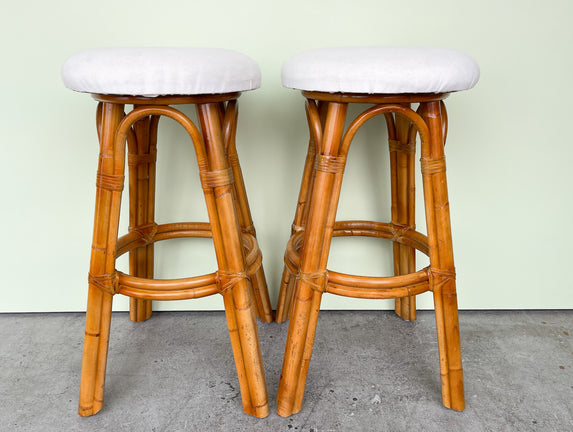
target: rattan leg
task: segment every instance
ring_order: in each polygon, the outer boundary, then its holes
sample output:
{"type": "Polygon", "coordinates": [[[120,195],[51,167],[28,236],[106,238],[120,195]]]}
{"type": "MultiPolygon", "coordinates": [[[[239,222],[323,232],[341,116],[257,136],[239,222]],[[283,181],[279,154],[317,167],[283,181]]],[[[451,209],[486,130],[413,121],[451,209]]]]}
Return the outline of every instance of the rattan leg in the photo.
{"type": "Polygon", "coordinates": [[[233,180],[225,152],[221,121],[217,104],[197,104],[197,110],[203,134],[208,161],[199,161],[201,176],[219,269],[220,286],[224,299],[231,341],[240,383],[244,410],[248,413],[258,417],[266,417],[269,412],[266,385],[255,315],[255,308],[249,289],[239,219],[235,209],[233,180]]]}
{"type": "Polygon", "coordinates": [[[347,105],[338,103],[329,104],[325,128],[325,135],[322,141],[321,154],[318,158],[309,211],[301,254],[301,261],[292,313],[290,319],[282,371],[277,397],[278,413],[282,416],[289,416],[301,409],[305,383],[312,351],[322,293],[326,285],[326,267],[340,190],[344,162],[340,163],[338,151],[343,130],[347,105]]]}
{"type": "MultiPolygon", "coordinates": [[[[256,234],[249,205],[243,176],[236,148],[235,134],[237,123],[237,106],[236,101],[230,101],[225,110],[224,120],[225,138],[227,142],[228,163],[233,173],[234,181],[234,193],[237,215],[239,219],[239,223],[242,231],[256,236],[256,234]]],[[[273,313],[265,277],[263,266],[261,265],[254,275],[252,275],[251,280],[252,293],[255,300],[256,314],[263,322],[273,322],[273,313]]]]}
{"type": "MultiPolygon", "coordinates": [[[[155,177],[158,116],[150,116],[139,120],[133,126],[133,133],[129,135],[128,146],[130,213],[130,231],[146,228],[154,224],[155,202],[155,177]]],[[[153,278],[154,268],[154,247],[152,243],[130,251],[130,275],[145,278],[153,278]]],[[[130,298],[130,320],[137,322],[144,321],[152,315],[152,300],[130,298]]]]}
{"type": "Polygon", "coordinates": [[[447,407],[456,410],[464,410],[463,377],[460,344],[458,314],[450,220],[445,164],[443,131],[444,123],[441,114],[440,102],[429,102],[423,108],[423,114],[430,131],[430,138],[427,148],[422,148],[422,170],[424,185],[424,193],[430,252],[431,275],[430,282],[434,297],[440,359],[443,404],[447,407]]]}
{"type": "MultiPolygon", "coordinates": [[[[410,121],[401,115],[395,114],[395,137],[389,133],[391,174],[392,206],[392,222],[397,225],[414,228],[415,222],[415,173],[414,169],[415,157],[415,135],[411,137],[410,121]]],[[[415,272],[415,249],[406,245],[395,242],[393,243],[394,275],[403,275],[415,272]]],[[[395,303],[395,313],[405,320],[412,321],[416,320],[416,310],[415,295],[410,297],[396,298],[395,303]]]]}
{"type": "MultiPolygon", "coordinates": [[[[311,188],[316,151],[316,143],[311,137],[309,144],[303,174],[295,215],[291,231],[291,235],[303,229],[304,217],[309,211],[305,212],[307,203],[310,197],[311,188]]],[[[287,266],[284,266],[276,312],[276,321],[280,323],[286,321],[291,313],[292,301],[294,295],[295,281],[295,275],[292,275],[287,266]]]]}
{"type": "MultiPolygon", "coordinates": [[[[322,127],[325,121],[327,104],[324,102],[319,102],[317,106],[313,100],[307,100],[307,115],[310,127],[310,138],[303,173],[295,215],[291,231],[291,236],[297,232],[303,230],[308,217],[309,209],[308,203],[310,202],[312,193],[312,185],[314,181],[314,166],[316,158],[317,144],[318,139],[317,134],[322,134],[322,127]],[[318,130],[313,128],[318,126],[318,130]]],[[[295,277],[285,264],[282,277],[276,313],[276,321],[280,323],[286,321],[292,312],[292,302],[295,296],[295,277]]]]}
{"type": "Polygon", "coordinates": [[[113,280],[115,268],[115,253],[120,211],[121,191],[123,184],[123,173],[114,171],[114,161],[117,156],[114,151],[114,141],[116,129],[123,116],[123,105],[106,103],[98,107],[98,129],[100,137],[100,151],[92,248],[90,270],[86,325],[82,365],[79,406],[79,415],[84,416],[92,415],[101,410],[103,403],[104,388],[113,291],[113,280]]]}

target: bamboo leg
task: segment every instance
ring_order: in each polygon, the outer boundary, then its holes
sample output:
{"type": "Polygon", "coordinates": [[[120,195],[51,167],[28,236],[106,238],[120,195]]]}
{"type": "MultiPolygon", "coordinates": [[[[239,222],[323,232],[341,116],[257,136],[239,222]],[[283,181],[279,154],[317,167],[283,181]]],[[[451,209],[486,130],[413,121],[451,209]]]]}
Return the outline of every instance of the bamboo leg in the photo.
{"type": "Polygon", "coordinates": [[[296,295],[290,320],[284,359],[277,397],[278,415],[288,416],[301,410],[303,393],[310,360],[321,298],[326,282],[326,267],[340,190],[342,171],[333,169],[327,165],[339,156],[338,151],[343,130],[347,104],[330,103],[326,120],[325,135],[322,141],[320,162],[322,166],[316,168],[312,195],[301,254],[300,272],[297,281],[296,295]]]}
{"type": "MultiPolygon", "coordinates": [[[[314,106],[314,102],[309,100],[307,107],[308,120],[311,132],[309,142],[298,199],[295,215],[291,230],[291,236],[297,232],[304,229],[305,223],[308,217],[309,209],[308,203],[310,202],[312,193],[312,185],[314,181],[314,166],[316,157],[317,139],[316,135],[313,131],[313,119],[311,113],[314,106]]],[[[286,321],[292,312],[292,301],[295,296],[295,278],[285,265],[283,273],[276,312],[275,320],[280,323],[286,321]]],[[[326,103],[319,101],[317,111],[320,122],[320,129],[322,129],[326,116],[326,103]]]]}
{"type": "MultiPolygon", "coordinates": [[[[415,160],[415,142],[410,143],[410,123],[408,119],[399,115],[395,115],[396,137],[391,143],[391,153],[390,157],[392,178],[392,222],[405,227],[415,227],[415,214],[414,210],[415,202],[414,166],[415,160]]],[[[393,246],[394,256],[394,275],[403,275],[415,272],[415,249],[406,245],[394,242],[393,246]]],[[[415,321],[416,315],[415,296],[395,299],[395,313],[407,321],[415,321]]]]}
{"type": "MultiPolygon", "coordinates": [[[[136,230],[140,227],[144,227],[154,223],[155,202],[155,161],[157,138],[157,126],[159,117],[145,117],[134,124],[132,138],[129,143],[129,164],[130,212],[130,230],[136,230]]],[[[146,278],[153,278],[154,252],[154,247],[152,243],[130,251],[130,275],[146,278]]],[[[152,300],[130,298],[130,319],[136,323],[150,318],[152,311],[152,300]]]]}
{"type": "Polygon", "coordinates": [[[443,123],[439,102],[428,102],[422,111],[430,131],[430,141],[422,147],[422,169],[424,188],[426,215],[430,253],[431,273],[430,284],[434,297],[440,359],[443,404],[447,407],[459,411],[464,409],[463,378],[460,344],[457,301],[449,209],[445,167],[443,131],[443,123]]]}
{"type": "MultiPolygon", "coordinates": [[[[248,201],[244,180],[236,148],[235,136],[236,122],[237,118],[235,113],[230,121],[233,123],[232,131],[229,136],[228,155],[228,162],[232,170],[234,179],[234,194],[237,213],[242,231],[256,236],[256,234],[248,201]]],[[[271,305],[263,267],[261,265],[255,274],[251,278],[253,292],[256,303],[255,302],[257,316],[265,322],[273,322],[273,313],[271,305]]],[[[233,108],[236,107],[236,101],[228,102],[233,108]]],[[[231,112],[228,108],[227,112],[231,112]]]]}
{"type": "Polygon", "coordinates": [[[121,196],[120,179],[123,173],[114,172],[114,160],[117,156],[114,149],[114,139],[116,129],[123,116],[123,105],[106,103],[98,109],[102,116],[98,120],[98,128],[100,132],[100,154],[98,170],[98,183],[96,198],[93,240],[90,267],[90,279],[86,317],[86,326],[82,365],[79,404],[79,415],[89,416],[101,411],[103,399],[112,302],[112,293],[105,289],[111,284],[111,276],[115,269],[115,248],[117,237],[121,196]]]}
{"type": "MultiPolygon", "coordinates": [[[[316,143],[311,137],[309,144],[303,174],[295,215],[291,231],[291,236],[298,231],[303,229],[303,225],[306,205],[310,197],[311,185],[316,152],[316,143]]],[[[295,279],[285,264],[282,278],[276,312],[276,321],[280,323],[285,322],[290,314],[292,305],[292,300],[294,292],[295,279]]]]}
{"type": "Polygon", "coordinates": [[[236,213],[233,195],[233,187],[224,148],[220,117],[217,104],[197,104],[197,110],[203,132],[206,153],[208,160],[199,162],[216,253],[230,336],[240,384],[244,411],[258,417],[266,417],[269,412],[266,385],[253,303],[248,285],[238,217],[236,213]]]}

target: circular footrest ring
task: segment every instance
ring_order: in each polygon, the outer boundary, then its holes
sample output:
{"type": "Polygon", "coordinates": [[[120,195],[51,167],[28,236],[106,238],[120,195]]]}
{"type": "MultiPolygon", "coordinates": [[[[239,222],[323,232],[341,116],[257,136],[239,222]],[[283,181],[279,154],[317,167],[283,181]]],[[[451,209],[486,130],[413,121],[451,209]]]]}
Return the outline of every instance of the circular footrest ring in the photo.
{"type": "MultiPolygon", "coordinates": [[[[414,273],[404,275],[387,277],[372,277],[351,275],[327,270],[327,279],[325,292],[348,297],[375,299],[385,299],[405,297],[420,294],[429,290],[430,269],[427,267],[414,273]]],[[[332,237],[353,236],[363,236],[387,239],[402,244],[410,246],[427,255],[429,254],[428,241],[426,236],[410,228],[395,224],[366,221],[340,221],[335,223],[332,237]]],[[[298,275],[300,262],[300,250],[302,246],[304,231],[299,231],[292,236],[288,242],[285,257],[285,263],[291,275],[298,275]]]]}
{"type": "MultiPolygon", "coordinates": [[[[117,271],[118,288],[117,293],[131,297],[152,300],[178,300],[198,298],[220,293],[220,286],[217,272],[188,278],[172,279],[153,279],[136,277],[117,271]]],[[[159,241],[178,238],[211,238],[212,234],[209,223],[176,223],[151,226],[145,229],[134,230],[118,239],[116,258],[134,249],[159,241]]],[[[255,238],[252,234],[243,232],[241,236],[246,257],[247,273],[249,277],[255,274],[262,264],[262,255],[255,238]]]]}

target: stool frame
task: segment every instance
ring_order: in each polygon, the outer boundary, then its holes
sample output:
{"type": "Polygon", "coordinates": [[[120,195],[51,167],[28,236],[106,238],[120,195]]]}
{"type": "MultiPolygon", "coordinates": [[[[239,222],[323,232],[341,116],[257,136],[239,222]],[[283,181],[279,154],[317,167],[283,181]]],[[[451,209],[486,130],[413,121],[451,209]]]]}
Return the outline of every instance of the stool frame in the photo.
{"type": "Polygon", "coordinates": [[[309,147],[292,232],[285,255],[285,264],[275,319],[280,322],[290,318],[289,328],[277,398],[278,412],[280,416],[289,416],[301,410],[306,379],[311,356],[322,295],[326,292],[343,296],[374,299],[396,298],[395,313],[407,320],[415,320],[415,295],[428,291],[433,291],[436,318],[443,405],[454,410],[464,410],[463,379],[459,333],[458,315],[444,148],[447,131],[447,113],[443,100],[449,94],[355,94],[303,91],[310,133],[309,147]],[[392,206],[392,221],[388,223],[365,221],[335,221],[346,158],[353,138],[364,122],[379,115],[385,115],[389,140],[392,206]],[[383,238],[393,241],[394,277],[370,277],[349,275],[327,270],[327,261],[332,237],[349,235],[383,238]],[[416,231],[414,207],[415,190],[414,167],[417,134],[421,142],[421,159],[427,235],[416,231]],[[375,104],[356,117],[344,132],[347,109],[349,103],[375,104]],[[416,249],[429,256],[430,266],[415,271],[415,253],[416,249]],[[420,103],[416,112],[409,107],[411,103],[420,103]]]}
{"type": "Polygon", "coordinates": [[[100,145],[93,239],[89,277],[88,299],[80,391],[79,414],[86,417],[102,409],[113,295],[122,294],[130,297],[130,318],[134,321],[142,321],[151,317],[151,300],[173,300],[197,298],[220,293],[223,299],[245,412],[258,417],[268,416],[267,393],[255,315],[267,323],[273,319],[262,263],[262,257],[256,239],[235,144],[238,111],[237,102],[240,92],[210,95],[148,97],[92,95],[99,102],[97,112],[97,127],[100,145]],[[193,142],[210,223],[177,223],[158,225],[154,222],[155,168],[158,124],[161,116],[170,117],[184,127],[193,142]],[[213,239],[218,268],[215,273],[181,279],[153,280],[153,242],[180,237],[200,237],[213,239]],[[130,210],[129,233],[118,238],[121,196],[124,184],[126,142],[128,150],[130,210]],[[182,112],[169,105],[195,104],[201,130],[182,112]],[[115,260],[127,251],[129,255],[130,275],[115,270],[115,260]],[[126,115],[123,110],[126,104],[133,104],[133,110],[126,115]]]}

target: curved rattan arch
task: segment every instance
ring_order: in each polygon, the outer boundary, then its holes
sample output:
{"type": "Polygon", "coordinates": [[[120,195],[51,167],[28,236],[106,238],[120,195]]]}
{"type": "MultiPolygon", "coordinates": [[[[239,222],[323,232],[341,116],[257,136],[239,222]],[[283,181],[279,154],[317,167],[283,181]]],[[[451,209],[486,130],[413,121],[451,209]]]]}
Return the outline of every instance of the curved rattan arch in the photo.
{"type": "Polygon", "coordinates": [[[397,113],[402,115],[408,118],[416,128],[420,136],[423,148],[429,140],[429,129],[422,117],[411,109],[402,105],[396,104],[389,104],[387,105],[377,105],[366,110],[355,118],[355,119],[349,126],[342,139],[339,153],[345,155],[348,151],[352,141],[359,128],[363,126],[365,122],[381,114],[385,114],[387,122],[388,125],[388,118],[386,114],[397,113]]]}
{"type": "Polygon", "coordinates": [[[201,134],[198,129],[192,121],[188,119],[186,115],[174,108],[165,106],[164,107],[156,106],[137,106],[128,114],[123,118],[117,129],[114,146],[116,158],[114,161],[114,170],[116,174],[123,172],[125,160],[125,144],[132,125],[139,119],[149,116],[165,116],[171,118],[184,127],[193,142],[199,166],[206,166],[207,161],[201,134]]]}
{"type": "Polygon", "coordinates": [[[314,142],[315,148],[314,154],[318,154],[319,152],[322,139],[322,125],[318,108],[314,100],[310,99],[306,99],[305,108],[309,130],[311,136],[310,141],[314,142]]]}
{"type": "Polygon", "coordinates": [[[235,139],[237,126],[238,112],[237,102],[236,99],[229,101],[225,110],[223,118],[223,134],[225,146],[225,150],[229,153],[229,150],[235,150],[235,139]]]}

